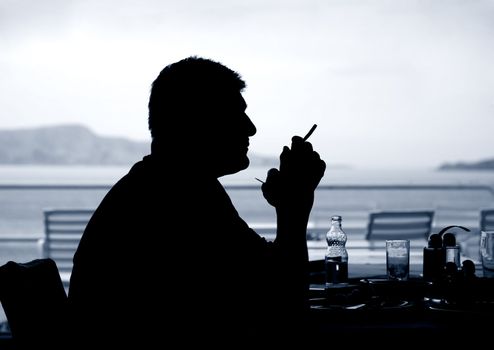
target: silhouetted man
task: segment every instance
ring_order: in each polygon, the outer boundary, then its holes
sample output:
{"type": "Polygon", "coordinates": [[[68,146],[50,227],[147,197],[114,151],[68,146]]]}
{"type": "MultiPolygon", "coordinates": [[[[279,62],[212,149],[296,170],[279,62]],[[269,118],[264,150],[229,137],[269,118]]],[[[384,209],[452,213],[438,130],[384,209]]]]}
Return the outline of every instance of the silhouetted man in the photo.
{"type": "Polygon", "coordinates": [[[291,148],[285,147],[280,157],[280,168],[270,170],[262,188],[264,196],[277,212],[277,236],[275,242],[268,242],[255,233],[239,216],[218,178],[248,168],[249,162],[247,155],[250,137],[256,133],[256,128],[245,112],[247,106],[241,94],[246,85],[238,74],[221,64],[208,59],[189,57],[164,68],[152,85],[149,103],[149,127],[152,138],[151,153],[133,166],[127,175],[117,182],[102,201],[88,224],[75,255],[69,293],[69,299],[75,326],[77,344],[163,344],[177,340],[183,344],[190,342],[219,343],[237,336],[234,346],[288,329],[301,322],[306,301],[308,257],[306,239],[306,228],[314,197],[314,191],[324,173],[325,164],[309,143],[298,137],[293,137],[291,148]]]}

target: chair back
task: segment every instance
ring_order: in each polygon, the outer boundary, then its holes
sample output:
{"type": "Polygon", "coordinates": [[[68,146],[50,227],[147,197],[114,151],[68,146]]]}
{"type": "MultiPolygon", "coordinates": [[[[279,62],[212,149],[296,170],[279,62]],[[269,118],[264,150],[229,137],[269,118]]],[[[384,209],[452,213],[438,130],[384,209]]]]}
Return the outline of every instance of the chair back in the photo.
{"type": "Polygon", "coordinates": [[[50,210],[44,210],[44,217],[45,237],[43,247],[43,252],[44,258],[49,258],[55,261],[61,274],[64,285],[68,287],[73,265],[73,257],[86,226],[95,210],[93,209],[52,209],[50,210]]]}
{"type": "Polygon", "coordinates": [[[18,263],[11,261],[0,267],[0,298],[10,329],[16,349],[25,349],[43,348],[57,349],[62,347],[62,338],[66,335],[67,317],[67,297],[55,262],[51,259],[37,259],[26,263],[18,263]]]}
{"type": "Polygon", "coordinates": [[[434,211],[426,210],[421,211],[391,211],[373,212],[369,214],[369,218],[368,227],[366,235],[366,240],[406,239],[427,239],[431,232],[433,219],[434,215],[434,211]]]}

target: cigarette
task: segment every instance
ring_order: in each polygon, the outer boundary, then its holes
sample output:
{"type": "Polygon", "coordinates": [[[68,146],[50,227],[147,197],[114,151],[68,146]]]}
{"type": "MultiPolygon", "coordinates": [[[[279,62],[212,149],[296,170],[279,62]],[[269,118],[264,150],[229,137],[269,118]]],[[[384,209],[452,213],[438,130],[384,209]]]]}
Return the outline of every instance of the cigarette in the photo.
{"type": "MultiPolygon", "coordinates": [[[[316,128],[317,126],[317,124],[314,124],[309,131],[304,137],[303,140],[304,142],[307,141],[307,140],[312,134],[316,128]]],[[[264,184],[265,182],[256,177],[255,176],[255,180],[259,181],[260,183],[264,184]]]]}
{"type": "Polygon", "coordinates": [[[317,126],[317,124],[314,124],[309,131],[305,136],[303,139],[303,141],[307,141],[307,140],[311,135],[313,133],[317,126]]]}

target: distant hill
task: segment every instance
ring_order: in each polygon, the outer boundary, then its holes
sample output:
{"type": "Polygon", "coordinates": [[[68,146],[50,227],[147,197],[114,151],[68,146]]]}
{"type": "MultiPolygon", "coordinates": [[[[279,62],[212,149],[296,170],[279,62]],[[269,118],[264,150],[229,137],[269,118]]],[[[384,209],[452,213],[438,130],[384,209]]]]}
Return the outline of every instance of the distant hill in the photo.
{"type": "MultiPolygon", "coordinates": [[[[31,164],[54,165],[129,165],[134,163],[150,152],[150,143],[133,141],[122,137],[113,137],[99,136],[83,125],[60,125],[56,126],[22,129],[0,130],[0,164],[31,164]]],[[[277,158],[266,156],[249,155],[252,165],[266,166],[277,165],[277,158]]]]}
{"type": "Polygon", "coordinates": [[[0,130],[0,164],[35,164],[58,165],[116,165],[131,164],[149,153],[150,145],[146,142],[137,142],[117,137],[104,137],[95,134],[86,127],[79,125],[58,125],[60,126],[43,127],[28,129],[0,130]]]}
{"type": "Polygon", "coordinates": [[[490,170],[494,171],[494,159],[487,159],[489,160],[484,160],[476,162],[463,162],[451,163],[447,163],[440,165],[438,169],[441,170],[490,170]]]}

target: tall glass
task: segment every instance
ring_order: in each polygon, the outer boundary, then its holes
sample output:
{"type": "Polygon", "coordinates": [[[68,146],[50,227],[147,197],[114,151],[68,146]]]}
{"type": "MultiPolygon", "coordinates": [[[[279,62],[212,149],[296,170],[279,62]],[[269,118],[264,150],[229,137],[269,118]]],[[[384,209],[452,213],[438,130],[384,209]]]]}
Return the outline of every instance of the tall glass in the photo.
{"type": "Polygon", "coordinates": [[[386,259],[387,273],[388,279],[392,280],[396,280],[403,281],[408,280],[409,275],[410,245],[410,240],[386,240],[386,259]]]}
{"type": "Polygon", "coordinates": [[[483,273],[484,277],[494,278],[494,231],[481,231],[480,248],[480,255],[483,269],[483,273]]]}

